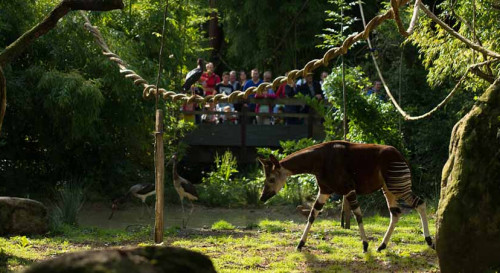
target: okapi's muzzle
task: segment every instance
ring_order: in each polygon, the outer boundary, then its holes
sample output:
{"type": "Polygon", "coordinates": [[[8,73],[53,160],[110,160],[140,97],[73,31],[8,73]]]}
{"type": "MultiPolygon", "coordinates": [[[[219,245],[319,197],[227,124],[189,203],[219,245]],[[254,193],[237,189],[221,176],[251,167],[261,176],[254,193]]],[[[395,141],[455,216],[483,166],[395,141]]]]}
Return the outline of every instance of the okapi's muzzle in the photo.
{"type": "Polygon", "coordinates": [[[273,191],[264,192],[263,190],[261,197],[260,196],[260,201],[265,202],[275,195],[277,194],[273,191]]]}

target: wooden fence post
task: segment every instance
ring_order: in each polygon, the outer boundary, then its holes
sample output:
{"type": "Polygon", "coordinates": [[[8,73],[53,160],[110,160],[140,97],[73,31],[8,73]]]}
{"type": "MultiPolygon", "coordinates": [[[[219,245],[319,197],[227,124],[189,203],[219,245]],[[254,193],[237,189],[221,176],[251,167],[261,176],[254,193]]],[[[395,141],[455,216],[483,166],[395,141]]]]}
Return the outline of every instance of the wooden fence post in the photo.
{"type": "Polygon", "coordinates": [[[156,109],[155,140],[156,145],[155,154],[155,167],[156,171],[155,176],[156,201],[155,212],[155,229],[154,233],[155,243],[159,244],[163,242],[164,216],[163,211],[164,213],[164,157],[163,134],[163,118],[164,114],[162,109],[156,109]]]}

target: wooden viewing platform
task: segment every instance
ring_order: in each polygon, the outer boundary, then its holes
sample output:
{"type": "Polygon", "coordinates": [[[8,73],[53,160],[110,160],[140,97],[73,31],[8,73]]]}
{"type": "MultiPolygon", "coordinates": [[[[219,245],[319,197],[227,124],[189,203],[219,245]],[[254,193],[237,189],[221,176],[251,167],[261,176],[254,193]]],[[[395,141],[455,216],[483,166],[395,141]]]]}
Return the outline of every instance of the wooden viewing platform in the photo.
{"type": "MultiPolygon", "coordinates": [[[[184,141],[192,147],[188,150],[187,160],[194,162],[213,162],[215,151],[221,154],[226,150],[230,150],[237,156],[240,163],[246,163],[255,162],[256,154],[256,147],[268,147],[277,148],[281,145],[278,142],[288,140],[298,140],[302,138],[312,138],[318,140],[324,139],[324,128],[321,121],[321,117],[310,107],[309,113],[257,113],[249,112],[245,106],[241,112],[231,112],[230,115],[238,117],[238,124],[233,124],[228,122],[216,124],[212,123],[205,123],[197,124],[197,128],[187,135],[184,141]],[[249,124],[250,117],[263,117],[286,118],[293,117],[302,119],[302,124],[276,124],[272,125],[256,124],[249,124]]],[[[250,98],[240,103],[248,103],[291,105],[305,105],[305,102],[299,99],[290,98],[274,99],[260,99],[250,98]]],[[[216,114],[223,115],[228,113],[204,110],[198,111],[183,111],[182,114],[194,114],[198,115],[209,114],[216,114]]]]}

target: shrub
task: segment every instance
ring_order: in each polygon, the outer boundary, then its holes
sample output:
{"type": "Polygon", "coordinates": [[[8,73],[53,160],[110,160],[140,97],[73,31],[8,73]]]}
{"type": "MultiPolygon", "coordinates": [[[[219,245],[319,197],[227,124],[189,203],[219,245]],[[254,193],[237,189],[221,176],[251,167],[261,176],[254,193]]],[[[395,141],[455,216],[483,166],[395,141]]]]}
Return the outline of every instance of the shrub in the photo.
{"type": "Polygon", "coordinates": [[[211,227],[212,230],[233,230],[236,228],[232,224],[224,220],[219,220],[219,221],[214,223],[211,227]]]}
{"type": "Polygon", "coordinates": [[[77,182],[73,182],[64,181],[60,183],[59,182],[60,188],[56,190],[56,195],[55,202],[50,218],[51,224],[51,229],[54,231],[58,230],[63,225],[77,226],[77,216],[83,205],[85,200],[83,183],[77,182]]]}

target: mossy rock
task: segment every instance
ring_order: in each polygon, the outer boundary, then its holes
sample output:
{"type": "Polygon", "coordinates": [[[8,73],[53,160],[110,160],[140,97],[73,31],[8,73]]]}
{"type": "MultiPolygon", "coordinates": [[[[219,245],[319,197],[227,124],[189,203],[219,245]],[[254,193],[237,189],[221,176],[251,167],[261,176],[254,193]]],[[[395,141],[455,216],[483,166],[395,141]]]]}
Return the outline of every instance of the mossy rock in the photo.
{"type": "Polygon", "coordinates": [[[216,272],[210,259],[206,256],[200,253],[181,248],[171,247],[150,246],[144,247],[124,249],[112,249],[71,253],[49,260],[36,264],[25,270],[24,273],[44,273],[48,272],[55,273],[125,273],[173,273],[177,272],[188,273],[192,272],[207,273],[211,273],[216,272]]]}
{"type": "Polygon", "coordinates": [[[469,113],[454,126],[450,143],[450,155],[442,174],[441,196],[437,214],[437,222],[436,246],[441,272],[481,272],[500,267],[500,80],[496,80],[480,98],[469,113]]]}
{"type": "Polygon", "coordinates": [[[13,197],[0,197],[0,236],[7,235],[26,235],[43,234],[48,231],[48,219],[47,208],[41,203],[37,201],[29,199],[13,197]]]}

